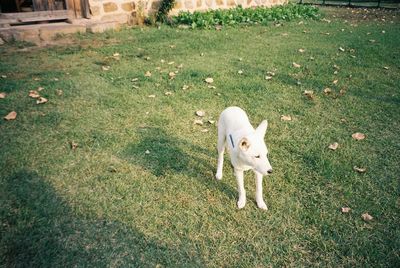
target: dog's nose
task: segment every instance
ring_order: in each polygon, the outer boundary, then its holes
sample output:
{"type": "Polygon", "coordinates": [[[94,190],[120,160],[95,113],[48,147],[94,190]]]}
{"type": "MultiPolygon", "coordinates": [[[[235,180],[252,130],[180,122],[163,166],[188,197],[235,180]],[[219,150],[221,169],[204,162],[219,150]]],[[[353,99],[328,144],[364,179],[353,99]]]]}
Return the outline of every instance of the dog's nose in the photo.
{"type": "Polygon", "coordinates": [[[272,174],[273,170],[271,169],[267,171],[268,174],[272,174]]]}

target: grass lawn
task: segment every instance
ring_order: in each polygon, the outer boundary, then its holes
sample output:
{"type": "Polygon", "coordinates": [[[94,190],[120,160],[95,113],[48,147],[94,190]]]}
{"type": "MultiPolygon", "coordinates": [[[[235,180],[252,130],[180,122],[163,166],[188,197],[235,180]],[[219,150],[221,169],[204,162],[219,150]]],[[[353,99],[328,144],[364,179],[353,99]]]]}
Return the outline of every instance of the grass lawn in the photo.
{"type": "Polygon", "coordinates": [[[399,199],[400,149],[400,16],[398,12],[374,11],[323,8],[326,19],[321,21],[297,21],[278,25],[225,28],[221,30],[191,30],[165,27],[125,29],[118,32],[62,38],[71,44],[47,48],[39,48],[16,44],[0,46],[0,91],[8,94],[0,102],[0,117],[16,110],[16,120],[0,120],[0,267],[69,267],[73,266],[146,267],[263,267],[267,266],[394,267],[400,265],[400,203],[399,199]],[[266,138],[274,173],[264,180],[264,197],[269,208],[267,212],[257,209],[254,198],[255,183],[251,173],[246,173],[247,205],[242,211],[236,208],[237,195],[236,182],[226,156],[223,181],[215,181],[216,157],[216,126],[206,121],[217,120],[222,109],[236,104],[246,110],[254,126],[265,118],[270,120],[266,138]],[[28,94],[39,87],[43,87],[39,94],[49,100],[39,106],[28,94]],[[198,109],[206,112],[203,126],[193,124],[198,109]],[[365,133],[366,139],[357,141],[351,137],[354,132],[365,133]],[[363,213],[369,213],[374,218],[367,223],[360,218],[363,213]],[[303,95],[304,90],[313,90],[312,100],[303,95]],[[204,81],[208,76],[215,80],[211,88],[204,81]],[[354,171],[353,166],[366,168],[365,174],[354,171]],[[329,150],[328,145],[339,142],[338,150],[329,150]],[[276,73],[271,80],[264,79],[268,71],[276,73]],[[281,121],[281,115],[291,115],[292,121],[281,121]],[[350,213],[341,213],[341,207],[351,207],[350,213]],[[169,72],[178,71],[174,79],[169,79],[169,72]],[[328,86],[333,91],[327,95],[323,92],[328,86]],[[77,143],[77,149],[71,149],[71,143],[77,143]]]}

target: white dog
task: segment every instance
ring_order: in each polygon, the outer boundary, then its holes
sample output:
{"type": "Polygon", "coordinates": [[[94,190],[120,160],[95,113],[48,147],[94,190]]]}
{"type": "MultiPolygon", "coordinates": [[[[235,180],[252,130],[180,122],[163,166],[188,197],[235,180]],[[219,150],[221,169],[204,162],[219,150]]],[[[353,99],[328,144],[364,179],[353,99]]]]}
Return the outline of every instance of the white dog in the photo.
{"type": "Polygon", "coordinates": [[[221,114],[218,123],[218,163],[216,177],[218,180],[222,180],[223,165],[225,146],[226,143],[227,145],[231,161],[238,184],[239,198],[237,204],[239,209],[244,207],[246,203],[246,195],[244,187],[244,171],[252,169],[254,171],[256,179],[256,201],[259,208],[266,210],[268,209],[263,199],[262,188],[262,181],[263,175],[267,175],[272,173],[272,168],[267,157],[268,151],[264,139],[265,134],[268,124],[266,120],[262,121],[260,125],[255,130],[251,124],[245,112],[240,107],[227,107],[221,114]]]}

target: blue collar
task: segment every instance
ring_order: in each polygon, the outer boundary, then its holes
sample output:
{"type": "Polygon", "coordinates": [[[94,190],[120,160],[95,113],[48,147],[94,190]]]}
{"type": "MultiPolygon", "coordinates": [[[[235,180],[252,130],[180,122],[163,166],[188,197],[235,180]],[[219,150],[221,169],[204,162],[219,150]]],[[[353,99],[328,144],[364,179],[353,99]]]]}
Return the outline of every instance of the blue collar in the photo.
{"type": "Polygon", "coordinates": [[[234,144],[233,139],[231,134],[229,134],[230,140],[233,148],[234,148],[234,144]]]}

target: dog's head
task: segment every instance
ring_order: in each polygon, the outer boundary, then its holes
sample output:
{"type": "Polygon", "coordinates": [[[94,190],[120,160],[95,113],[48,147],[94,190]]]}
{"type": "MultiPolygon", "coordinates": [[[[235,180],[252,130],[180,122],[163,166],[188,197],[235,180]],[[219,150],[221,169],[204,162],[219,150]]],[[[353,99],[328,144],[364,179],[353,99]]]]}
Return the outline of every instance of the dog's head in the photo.
{"type": "Polygon", "coordinates": [[[272,174],[272,167],[268,159],[268,150],[266,145],[264,141],[264,137],[268,126],[267,120],[265,120],[256,128],[255,132],[243,138],[239,142],[239,157],[243,163],[254,168],[258,172],[264,175],[272,174]]]}

